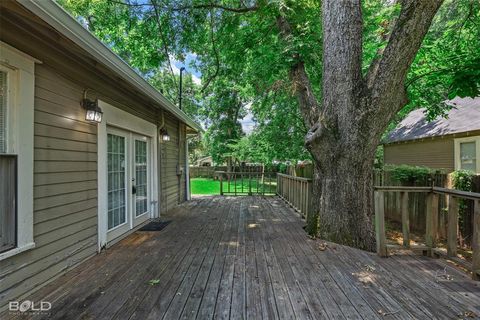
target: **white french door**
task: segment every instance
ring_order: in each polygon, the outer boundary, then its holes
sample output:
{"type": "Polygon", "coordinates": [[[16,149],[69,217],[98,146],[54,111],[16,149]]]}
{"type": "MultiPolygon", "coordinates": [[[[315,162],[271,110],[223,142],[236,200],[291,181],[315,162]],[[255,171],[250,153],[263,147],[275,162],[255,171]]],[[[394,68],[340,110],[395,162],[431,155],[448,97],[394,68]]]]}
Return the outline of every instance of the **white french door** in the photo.
{"type": "Polygon", "coordinates": [[[132,182],[133,212],[134,226],[135,226],[143,222],[147,219],[150,212],[150,181],[149,168],[150,150],[149,141],[147,137],[136,135],[132,135],[133,149],[133,173],[132,182]]]}
{"type": "Polygon", "coordinates": [[[107,127],[107,174],[108,196],[107,221],[107,241],[113,240],[146,220],[150,217],[151,208],[150,153],[150,140],[148,137],[110,127],[107,127]]]}

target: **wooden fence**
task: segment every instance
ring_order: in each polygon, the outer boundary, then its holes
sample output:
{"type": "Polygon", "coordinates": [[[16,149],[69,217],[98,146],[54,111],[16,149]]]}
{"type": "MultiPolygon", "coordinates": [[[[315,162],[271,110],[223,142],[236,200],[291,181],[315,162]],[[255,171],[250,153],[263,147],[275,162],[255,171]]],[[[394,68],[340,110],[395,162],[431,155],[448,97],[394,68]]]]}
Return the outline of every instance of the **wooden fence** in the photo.
{"type": "Polygon", "coordinates": [[[220,195],[275,195],[276,185],[276,172],[239,172],[217,171],[214,173],[218,178],[220,186],[220,195]]]}
{"type": "Polygon", "coordinates": [[[190,178],[217,178],[214,172],[228,172],[226,171],[235,172],[252,172],[256,173],[264,171],[264,167],[257,165],[248,165],[244,166],[239,166],[231,167],[230,169],[226,166],[190,166],[189,169],[190,178]]]}
{"type": "MultiPolygon", "coordinates": [[[[387,256],[387,249],[385,229],[385,219],[387,211],[400,213],[400,219],[403,238],[403,247],[422,251],[431,256],[435,254],[442,254],[442,250],[436,247],[440,238],[446,238],[447,248],[447,255],[453,259],[457,253],[457,243],[461,244],[466,233],[460,224],[468,225],[471,231],[469,235],[469,241],[473,250],[473,258],[472,265],[468,266],[472,271],[474,279],[478,279],[480,275],[480,192],[467,192],[441,187],[442,185],[447,184],[447,175],[439,174],[416,183],[421,185],[407,186],[398,185],[390,186],[379,185],[374,187],[375,211],[375,221],[377,241],[377,253],[381,256],[387,256]],[[425,235],[425,245],[417,245],[410,248],[410,232],[420,230],[419,225],[424,225],[423,231],[425,235]],[[466,203],[463,221],[459,220],[459,201],[466,203]],[[412,218],[416,226],[412,229],[412,218]],[[420,219],[424,219],[421,224],[420,219]]],[[[306,219],[310,211],[312,196],[312,179],[293,176],[277,173],[277,194],[306,219]]],[[[382,175],[382,180],[375,180],[376,183],[385,183],[390,180],[387,175],[382,175]]],[[[394,249],[400,246],[389,245],[388,248],[394,249]]],[[[476,179],[473,184],[478,184],[480,179],[476,179]]]]}
{"type": "MultiPolygon", "coordinates": [[[[458,203],[460,199],[470,200],[474,202],[472,247],[473,251],[472,264],[471,268],[473,278],[478,280],[480,269],[480,193],[459,191],[451,189],[436,187],[413,187],[391,186],[376,186],[374,195],[375,203],[375,225],[376,231],[377,253],[380,256],[388,256],[385,229],[385,192],[394,192],[400,194],[401,202],[403,243],[403,247],[410,247],[410,224],[408,210],[408,200],[411,194],[420,193],[426,194],[427,200],[425,205],[426,217],[425,246],[418,246],[414,248],[426,252],[430,257],[435,253],[442,253],[436,246],[438,239],[438,219],[439,197],[444,196],[448,197],[448,218],[447,235],[446,239],[447,243],[447,256],[452,257],[456,257],[457,251],[459,216],[459,207],[458,203]]],[[[394,248],[397,246],[389,246],[394,248]]]]}
{"type": "Polygon", "coordinates": [[[299,177],[307,178],[311,179],[313,176],[313,164],[309,163],[305,163],[307,164],[295,165],[291,165],[286,168],[286,174],[289,175],[299,177]]]}
{"type": "Polygon", "coordinates": [[[277,173],[277,186],[276,191],[278,196],[279,196],[297,211],[306,219],[310,211],[311,205],[312,183],[312,179],[297,177],[289,175],[277,173]]]}
{"type": "MultiPolygon", "coordinates": [[[[379,186],[430,187],[451,188],[452,184],[451,179],[448,174],[442,173],[435,173],[413,181],[399,181],[392,176],[392,171],[386,171],[374,170],[374,185],[379,186]]],[[[412,193],[408,199],[408,208],[410,224],[410,228],[412,232],[425,233],[426,227],[426,206],[428,195],[425,193],[412,193]]],[[[462,213],[459,225],[459,242],[460,246],[467,248],[471,247],[473,218],[473,202],[464,200],[462,213]]],[[[385,202],[385,217],[391,223],[400,225],[402,220],[401,203],[401,194],[397,192],[384,192],[385,202]]],[[[438,215],[439,217],[438,226],[438,237],[445,238],[447,234],[447,217],[446,213],[449,205],[449,198],[445,195],[439,195],[438,215]]],[[[473,178],[472,192],[480,192],[480,175],[473,178]]]]}
{"type": "MultiPolygon", "coordinates": [[[[400,181],[392,175],[392,171],[386,170],[374,170],[373,174],[374,186],[397,186],[420,187],[448,187],[449,179],[447,174],[439,173],[432,174],[419,179],[418,178],[412,181],[400,181]]],[[[425,193],[414,193],[409,197],[408,202],[410,221],[410,226],[413,231],[420,232],[424,232],[426,227],[425,222],[426,213],[425,211],[427,198],[425,193]]],[[[385,215],[388,220],[392,222],[401,223],[402,218],[402,214],[400,210],[400,203],[402,200],[399,193],[391,192],[385,192],[385,215]]],[[[442,219],[439,224],[440,232],[441,236],[445,236],[446,232],[446,220],[442,219]]],[[[447,200],[445,196],[440,197],[439,215],[445,207],[447,200]]]]}

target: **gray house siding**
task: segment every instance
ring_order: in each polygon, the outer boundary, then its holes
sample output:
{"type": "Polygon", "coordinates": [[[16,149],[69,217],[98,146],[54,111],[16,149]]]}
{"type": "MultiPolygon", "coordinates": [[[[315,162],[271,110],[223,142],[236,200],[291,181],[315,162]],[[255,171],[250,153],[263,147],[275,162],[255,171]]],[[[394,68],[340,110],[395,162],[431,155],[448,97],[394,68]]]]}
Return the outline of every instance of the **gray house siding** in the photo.
{"type": "Polygon", "coordinates": [[[442,169],[449,173],[454,170],[454,137],[439,137],[416,141],[412,141],[402,142],[384,145],[384,164],[401,165],[403,164],[415,166],[424,166],[435,169],[442,169]]]}
{"type": "MultiPolygon", "coordinates": [[[[97,97],[114,106],[155,124],[160,122],[159,113],[148,100],[116,81],[114,75],[106,75],[103,67],[82,55],[82,50],[65,39],[15,2],[0,2],[0,40],[42,61],[35,69],[34,132],[34,216],[34,236],[35,248],[0,261],[0,310],[4,309],[9,300],[21,299],[86,259],[96,254],[98,245],[97,134],[97,126],[84,120],[85,114],[80,105],[85,88],[96,88],[92,98],[97,97]]],[[[159,198],[162,212],[174,207],[185,199],[185,173],[180,178],[177,174],[177,164],[185,166],[185,143],[186,129],[184,124],[165,111],[165,123],[172,140],[161,146],[161,153],[159,198]]]]}
{"type": "Polygon", "coordinates": [[[78,107],[78,92],[81,96],[81,88],[57,75],[47,65],[37,65],[35,73],[34,156],[34,232],[35,248],[1,261],[0,266],[1,301],[8,301],[29,292],[96,253],[97,247],[97,170],[96,126],[85,122],[84,115],[78,107]]]}

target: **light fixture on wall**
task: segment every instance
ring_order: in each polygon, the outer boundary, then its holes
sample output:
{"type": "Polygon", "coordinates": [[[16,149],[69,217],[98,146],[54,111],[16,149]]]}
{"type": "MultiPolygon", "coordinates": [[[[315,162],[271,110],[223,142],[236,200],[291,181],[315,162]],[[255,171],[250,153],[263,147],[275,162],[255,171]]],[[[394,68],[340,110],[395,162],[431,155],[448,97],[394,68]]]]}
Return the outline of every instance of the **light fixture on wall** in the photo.
{"type": "Polygon", "coordinates": [[[162,141],[170,141],[170,134],[169,136],[167,129],[165,128],[164,113],[162,109],[161,114],[161,122],[158,127],[159,129],[158,128],[159,139],[162,141]]]}
{"type": "Polygon", "coordinates": [[[88,90],[87,88],[84,92],[84,97],[82,101],[81,100],[81,105],[86,111],[85,120],[91,122],[100,123],[102,120],[103,113],[101,109],[98,105],[98,98],[94,101],[89,100],[86,96],[88,90]]]}
{"type": "Polygon", "coordinates": [[[168,132],[166,128],[161,128],[160,130],[160,134],[162,141],[170,141],[170,134],[169,136],[168,132]]]}

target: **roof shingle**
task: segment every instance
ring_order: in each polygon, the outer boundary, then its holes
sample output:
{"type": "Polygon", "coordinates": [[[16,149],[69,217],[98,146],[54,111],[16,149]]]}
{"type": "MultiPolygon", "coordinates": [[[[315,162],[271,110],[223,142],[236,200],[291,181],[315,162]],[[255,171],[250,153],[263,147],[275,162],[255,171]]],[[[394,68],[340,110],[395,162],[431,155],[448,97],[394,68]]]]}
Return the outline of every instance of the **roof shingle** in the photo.
{"type": "Polygon", "coordinates": [[[448,113],[447,118],[440,117],[430,122],[426,121],[425,108],[417,109],[408,114],[406,118],[387,136],[384,143],[389,143],[419,139],[429,137],[441,136],[451,134],[477,130],[480,130],[480,97],[472,98],[467,97],[463,98],[456,97],[447,103],[454,106],[448,113]]]}

